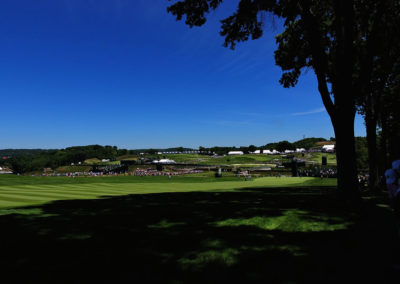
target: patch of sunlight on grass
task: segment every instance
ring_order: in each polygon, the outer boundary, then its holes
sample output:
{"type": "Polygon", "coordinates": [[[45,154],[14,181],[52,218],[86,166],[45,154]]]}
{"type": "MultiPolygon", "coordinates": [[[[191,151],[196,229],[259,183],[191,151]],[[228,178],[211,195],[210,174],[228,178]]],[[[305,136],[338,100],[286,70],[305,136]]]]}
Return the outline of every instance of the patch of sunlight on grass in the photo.
{"type": "Polygon", "coordinates": [[[390,206],[387,204],[376,204],[377,207],[385,208],[390,209],[390,206]]]}
{"type": "Polygon", "coordinates": [[[148,225],[147,227],[151,229],[164,229],[174,227],[174,226],[185,225],[185,223],[183,222],[168,222],[167,220],[163,220],[156,224],[148,225]]]}
{"type": "Polygon", "coordinates": [[[238,260],[237,257],[239,253],[239,250],[231,248],[226,248],[221,250],[215,250],[215,249],[199,252],[194,252],[187,256],[179,259],[178,263],[181,268],[186,270],[199,271],[203,269],[206,266],[210,264],[218,264],[227,267],[229,267],[237,263],[238,260]]]}
{"type": "Polygon", "coordinates": [[[308,232],[312,231],[316,232],[323,231],[332,231],[345,229],[353,223],[340,217],[322,216],[315,216],[305,211],[295,210],[288,210],[283,213],[283,215],[278,217],[258,216],[246,219],[242,218],[238,219],[229,219],[215,223],[218,226],[254,226],[266,230],[279,230],[287,232],[308,232]]]}

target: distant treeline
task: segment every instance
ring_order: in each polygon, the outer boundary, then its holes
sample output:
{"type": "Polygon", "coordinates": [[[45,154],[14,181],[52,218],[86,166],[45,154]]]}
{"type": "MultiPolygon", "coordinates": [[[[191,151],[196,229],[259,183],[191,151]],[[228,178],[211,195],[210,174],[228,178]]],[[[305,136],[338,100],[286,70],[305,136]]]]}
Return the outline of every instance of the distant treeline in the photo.
{"type": "Polygon", "coordinates": [[[57,151],[54,149],[0,149],[0,158],[5,157],[12,157],[19,156],[34,155],[39,154],[45,152],[50,152],[57,151]]]}
{"type": "Polygon", "coordinates": [[[24,173],[39,170],[43,170],[43,168],[50,168],[55,169],[61,166],[68,165],[72,163],[84,162],[87,159],[93,158],[106,159],[114,159],[119,156],[128,154],[127,149],[119,149],[115,146],[110,146],[90,145],[88,146],[81,146],[71,147],[59,150],[40,150],[36,149],[32,151],[20,150],[14,150],[14,153],[7,150],[10,158],[6,159],[2,159],[0,163],[4,165],[9,166],[13,169],[14,173],[24,173]]]}
{"type": "MultiPolygon", "coordinates": [[[[139,149],[133,150],[119,149],[115,146],[111,146],[90,145],[88,146],[81,146],[71,147],[59,150],[55,149],[51,150],[37,149],[10,149],[0,150],[0,157],[10,157],[7,159],[0,159],[0,165],[11,167],[14,173],[23,173],[35,171],[41,171],[45,168],[55,169],[61,166],[65,166],[73,163],[77,164],[93,158],[113,160],[126,155],[137,155],[142,153],[153,154],[160,152],[181,152],[197,150],[189,148],[179,147],[163,149],[139,149]]],[[[279,151],[289,150],[293,150],[297,148],[302,148],[309,149],[315,147],[317,142],[324,142],[328,140],[321,138],[307,138],[292,143],[285,141],[276,142],[257,147],[253,145],[238,147],[200,147],[199,150],[205,154],[215,153],[221,155],[227,154],[230,151],[242,151],[246,153],[267,149],[271,150],[275,149],[279,151]]],[[[357,162],[359,168],[366,168],[367,158],[366,141],[364,137],[356,137],[356,146],[358,158],[357,162]]]]}
{"type": "MultiPolygon", "coordinates": [[[[230,151],[241,151],[244,153],[249,153],[253,152],[257,150],[276,150],[280,152],[287,150],[294,150],[298,148],[303,148],[307,150],[311,148],[316,147],[316,142],[323,142],[328,141],[324,138],[306,138],[292,143],[288,141],[281,141],[267,144],[262,146],[258,146],[258,147],[254,145],[237,147],[209,147],[211,148],[204,147],[200,147],[199,150],[206,153],[208,152],[215,153],[221,155],[228,153],[230,151]]],[[[331,138],[331,141],[334,141],[334,138],[331,138]]]]}

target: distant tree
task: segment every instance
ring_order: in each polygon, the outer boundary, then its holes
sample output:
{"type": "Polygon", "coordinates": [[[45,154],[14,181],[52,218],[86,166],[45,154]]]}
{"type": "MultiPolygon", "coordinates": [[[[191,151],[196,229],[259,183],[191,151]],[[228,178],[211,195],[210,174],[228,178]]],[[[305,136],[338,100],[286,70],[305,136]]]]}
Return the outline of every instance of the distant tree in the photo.
{"type": "Polygon", "coordinates": [[[157,153],[159,151],[155,149],[149,149],[148,148],[147,153],[152,155],[157,153]]]}
{"type": "Polygon", "coordinates": [[[282,142],[278,142],[278,144],[276,146],[276,150],[280,152],[284,152],[286,150],[295,150],[295,148],[293,144],[287,141],[280,141],[282,142]]]}
{"type": "Polygon", "coordinates": [[[241,151],[246,154],[250,153],[249,152],[249,148],[246,146],[240,146],[239,149],[239,151],[241,151]]]}
{"type": "Polygon", "coordinates": [[[128,150],[126,149],[119,149],[117,153],[118,157],[119,156],[127,155],[128,154],[128,150]]]}
{"type": "Polygon", "coordinates": [[[19,156],[17,157],[11,158],[9,162],[14,174],[22,174],[33,170],[32,165],[32,158],[28,156],[19,156]]]}
{"type": "Polygon", "coordinates": [[[269,143],[267,144],[263,147],[271,151],[275,149],[275,151],[278,143],[269,143]]]}
{"type": "Polygon", "coordinates": [[[255,152],[257,149],[258,148],[254,145],[250,145],[248,148],[248,151],[251,152],[255,152]]]}

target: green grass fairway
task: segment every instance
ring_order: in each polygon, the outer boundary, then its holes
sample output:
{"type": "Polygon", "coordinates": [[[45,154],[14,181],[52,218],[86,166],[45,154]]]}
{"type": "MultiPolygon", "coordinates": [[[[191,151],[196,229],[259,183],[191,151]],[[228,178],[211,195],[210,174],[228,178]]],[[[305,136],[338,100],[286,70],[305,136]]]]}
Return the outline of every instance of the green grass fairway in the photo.
{"type": "Polygon", "coordinates": [[[317,186],[328,185],[332,186],[336,185],[336,179],[304,178],[299,178],[283,177],[279,178],[273,177],[259,178],[249,181],[240,180],[235,177],[230,177],[223,179],[195,177],[173,177],[171,180],[166,177],[133,177],[129,176],[125,177],[80,177],[76,178],[62,177],[25,177],[5,176],[0,178],[0,213],[8,212],[1,209],[15,207],[39,204],[56,200],[83,199],[93,199],[108,196],[113,196],[133,194],[165,193],[170,192],[211,191],[229,191],[250,188],[280,187],[297,186],[317,186]]]}
{"type": "Polygon", "coordinates": [[[318,153],[306,153],[304,157],[298,154],[296,154],[296,156],[302,159],[304,159],[309,163],[313,163],[316,165],[321,165],[323,155],[325,157],[327,157],[327,162],[328,166],[336,166],[337,162],[336,161],[336,154],[332,153],[322,153],[316,152],[318,153]]]}
{"type": "Polygon", "coordinates": [[[171,180],[163,177],[45,178],[8,176],[0,178],[0,208],[1,283],[114,283],[336,283],[391,283],[390,279],[398,274],[393,265],[400,252],[393,219],[384,196],[364,198],[362,210],[357,210],[338,199],[334,188],[335,180],[314,178],[263,178],[247,181],[229,177],[218,179],[207,177],[175,177],[171,180]]]}

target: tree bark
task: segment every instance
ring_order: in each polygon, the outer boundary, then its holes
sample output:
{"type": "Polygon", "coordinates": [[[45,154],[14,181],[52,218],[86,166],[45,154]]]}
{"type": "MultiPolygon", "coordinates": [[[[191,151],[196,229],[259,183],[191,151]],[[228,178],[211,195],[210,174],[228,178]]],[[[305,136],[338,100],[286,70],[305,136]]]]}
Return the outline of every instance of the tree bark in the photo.
{"type": "Polygon", "coordinates": [[[369,177],[369,184],[370,190],[375,191],[379,191],[378,178],[378,174],[377,151],[377,146],[376,139],[377,141],[376,129],[377,121],[371,110],[372,106],[367,106],[367,110],[365,116],[366,131],[367,139],[368,155],[369,177]]]}
{"type": "Polygon", "coordinates": [[[357,201],[360,199],[357,180],[356,157],[355,149],[354,128],[355,111],[343,108],[344,109],[337,109],[339,115],[331,116],[331,117],[336,139],[336,153],[338,177],[338,189],[345,199],[352,201],[357,201]]]}
{"type": "Polygon", "coordinates": [[[381,156],[383,157],[382,166],[383,164],[383,169],[381,169],[381,173],[384,173],[387,168],[389,168],[389,165],[387,155],[387,129],[386,114],[381,115],[381,125],[382,130],[381,135],[381,146],[380,144],[381,152],[381,156]]]}
{"type": "Polygon", "coordinates": [[[313,61],[313,68],[318,80],[318,88],[324,105],[331,119],[335,133],[336,141],[336,152],[338,176],[338,189],[344,199],[358,204],[360,199],[358,188],[357,177],[354,131],[355,107],[355,95],[353,85],[353,76],[354,62],[353,55],[354,51],[353,44],[354,35],[353,24],[353,1],[349,0],[335,1],[336,23],[335,23],[338,42],[336,49],[335,68],[333,76],[334,78],[331,83],[332,91],[330,92],[328,88],[328,60],[327,55],[322,43],[322,35],[319,29],[319,24],[318,20],[312,12],[310,1],[301,1],[302,15],[307,33],[307,38],[310,44],[313,61]],[[333,94],[334,102],[332,101],[331,94],[333,94]]]}

